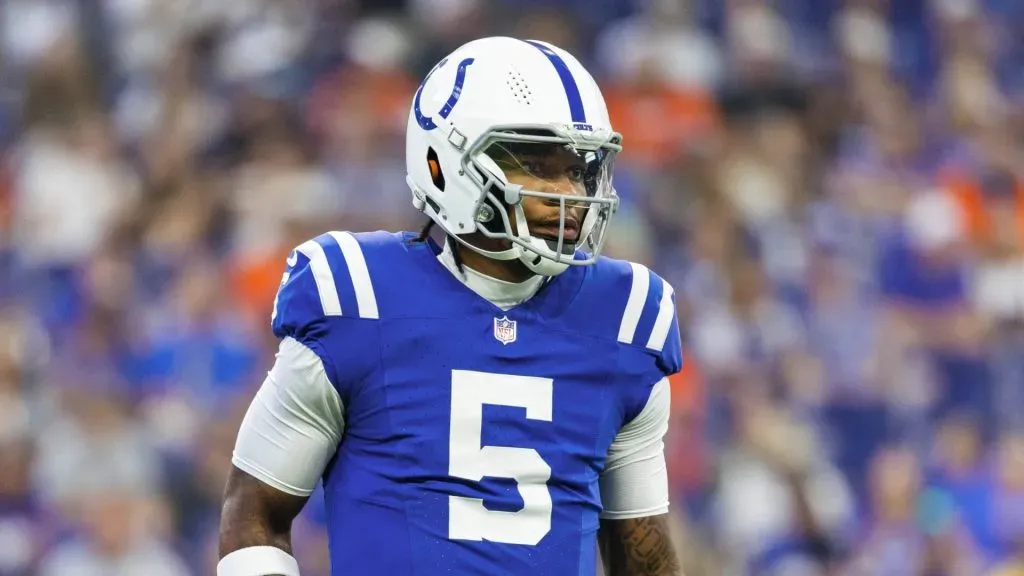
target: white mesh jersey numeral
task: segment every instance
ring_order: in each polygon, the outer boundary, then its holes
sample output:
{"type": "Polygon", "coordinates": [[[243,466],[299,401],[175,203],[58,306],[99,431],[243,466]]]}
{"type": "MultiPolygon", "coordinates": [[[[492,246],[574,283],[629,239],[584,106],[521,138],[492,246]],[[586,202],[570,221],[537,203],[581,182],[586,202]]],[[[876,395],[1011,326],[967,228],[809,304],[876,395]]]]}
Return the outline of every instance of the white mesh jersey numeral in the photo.
{"type": "Polygon", "coordinates": [[[547,484],[551,474],[551,468],[535,449],[497,446],[481,446],[484,404],[525,408],[527,420],[552,421],[553,385],[552,379],[457,370],[452,372],[449,475],[479,483],[485,476],[515,479],[524,504],[521,510],[513,512],[488,510],[481,499],[449,495],[449,538],[459,540],[486,541],[535,546],[551,530],[552,500],[547,484]]]}

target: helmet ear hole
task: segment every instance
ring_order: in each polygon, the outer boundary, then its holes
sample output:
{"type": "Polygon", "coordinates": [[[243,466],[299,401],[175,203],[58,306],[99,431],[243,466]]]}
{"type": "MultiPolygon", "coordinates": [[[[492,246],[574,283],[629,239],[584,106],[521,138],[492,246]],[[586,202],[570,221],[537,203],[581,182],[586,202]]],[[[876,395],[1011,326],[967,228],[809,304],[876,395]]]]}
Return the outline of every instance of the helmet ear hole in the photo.
{"type": "Polygon", "coordinates": [[[497,205],[488,198],[484,200],[484,206],[486,206],[490,209],[492,216],[491,218],[480,223],[485,229],[493,233],[502,233],[505,229],[504,220],[499,214],[498,210],[504,210],[505,208],[497,205]]]}
{"type": "Polygon", "coordinates": [[[431,179],[436,188],[443,192],[445,188],[445,180],[436,151],[431,147],[429,147],[427,153],[426,161],[431,179]]]}

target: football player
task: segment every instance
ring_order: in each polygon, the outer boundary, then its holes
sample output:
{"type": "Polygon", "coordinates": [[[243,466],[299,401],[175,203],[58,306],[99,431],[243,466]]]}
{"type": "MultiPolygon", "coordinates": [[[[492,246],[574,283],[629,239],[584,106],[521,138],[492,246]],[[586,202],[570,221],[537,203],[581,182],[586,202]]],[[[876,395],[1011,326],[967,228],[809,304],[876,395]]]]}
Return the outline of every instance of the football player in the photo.
{"type": "Polygon", "coordinates": [[[599,256],[618,199],[612,185],[612,165],[622,138],[612,129],[601,93],[591,75],[569,53],[543,42],[497,37],[467,43],[436,65],[416,91],[409,116],[406,155],[413,205],[431,218],[421,234],[330,232],[299,245],[289,257],[272,316],[272,331],[282,339],[276,362],[250,407],[240,429],[222,511],[219,576],[300,575],[290,551],[290,526],[319,480],[323,480],[332,568],[334,575],[594,575],[599,551],[609,576],[678,574],[678,565],[668,536],[668,493],[663,445],[669,417],[668,377],[682,366],[672,287],[643,266],[599,256]],[[443,232],[443,243],[430,238],[431,225],[443,232]]]}

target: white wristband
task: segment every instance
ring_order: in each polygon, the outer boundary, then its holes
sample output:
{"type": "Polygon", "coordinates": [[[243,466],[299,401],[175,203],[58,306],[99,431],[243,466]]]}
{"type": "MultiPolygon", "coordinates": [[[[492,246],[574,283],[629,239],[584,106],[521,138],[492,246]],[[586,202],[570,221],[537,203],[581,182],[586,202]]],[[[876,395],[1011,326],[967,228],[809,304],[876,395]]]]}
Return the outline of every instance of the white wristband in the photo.
{"type": "Polygon", "coordinates": [[[292,576],[300,576],[298,564],[296,559],[280,548],[269,546],[254,546],[237,550],[230,553],[220,560],[217,567],[217,576],[267,576],[271,575],[292,576]]]}

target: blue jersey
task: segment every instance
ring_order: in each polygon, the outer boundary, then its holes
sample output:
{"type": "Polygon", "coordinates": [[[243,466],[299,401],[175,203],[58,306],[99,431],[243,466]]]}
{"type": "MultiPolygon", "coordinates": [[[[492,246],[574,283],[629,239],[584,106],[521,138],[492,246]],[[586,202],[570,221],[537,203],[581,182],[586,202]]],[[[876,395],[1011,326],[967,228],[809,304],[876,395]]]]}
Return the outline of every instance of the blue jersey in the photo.
{"type": "Polygon", "coordinates": [[[408,234],[331,232],[305,243],[292,254],[274,307],[273,330],[278,337],[292,337],[316,352],[344,405],[344,436],[323,477],[333,573],[366,575],[501,574],[558,575],[595,574],[597,521],[602,508],[598,483],[609,447],[621,427],[642,411],[656,382],[681,369],[681,351],[673,293],[668,284],[642,266],[604,258],[589,267],[573,267],[548,282],[534,297],[507,312],[475,294],[438,261],[439,247],[408,234]]]}

